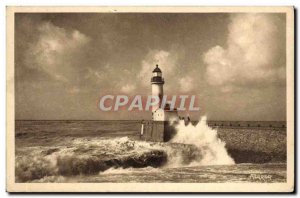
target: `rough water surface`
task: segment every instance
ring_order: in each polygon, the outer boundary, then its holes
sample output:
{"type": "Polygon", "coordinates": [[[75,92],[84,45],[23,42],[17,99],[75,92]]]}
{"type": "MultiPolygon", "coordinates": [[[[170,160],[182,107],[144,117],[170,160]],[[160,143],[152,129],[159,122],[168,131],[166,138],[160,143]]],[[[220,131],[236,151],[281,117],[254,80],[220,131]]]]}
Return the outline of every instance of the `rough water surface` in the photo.
{"type": "MultiPolygon", "coordinates": [[[[139,141],[140,123],[135,121],[16,121],[16,182],[286,182],[286,168],[285,159],[281,147],[284,147],[284,132],[276,130],[259,132],[258,140],[264,143],[268,143],[272,146],[262,148],[262,151],[253,149],[254,156],[261,152],[269,158],[262,157],[265,161],[260,161],[253,163],[244,163],[242,158],[235,158],[239,152],[250,147],[249,142],[242,149],[237,146],[233,147],[226,146],[236,144],[237,137],[233,137],[230,141],[223,138],[227,135],[223,133],[221,128],[217,130],[208,128],[209,134],[205,133],[197,134],[194,130],[198,127],[190,126],[191,133],[195,132],[194,136],[190,139],[186,139],[185,135],[177,136],[169,143],[147,142],[139,141]],[[273,142],[266,142],[271,133],[273,142]],[[226,149],[230,151],[236,148],[237,152],[227,153],[226,149]],[[278,141],[276,147],[272,147],[274,141],[278,141]],[[206,139],[206,141],[197,141],[197,138],[206,139]]],[[[233,129],[229,132],[236,136],[239,129],[233,129]]],[[[257,129],[249,129],[248,133],[255,134],[257,129]]],[[[199,124],[200,129],[204,130],[206,126],[199,124]]],[[[246,133],[243,128],[242,135],[246,133]]]]}

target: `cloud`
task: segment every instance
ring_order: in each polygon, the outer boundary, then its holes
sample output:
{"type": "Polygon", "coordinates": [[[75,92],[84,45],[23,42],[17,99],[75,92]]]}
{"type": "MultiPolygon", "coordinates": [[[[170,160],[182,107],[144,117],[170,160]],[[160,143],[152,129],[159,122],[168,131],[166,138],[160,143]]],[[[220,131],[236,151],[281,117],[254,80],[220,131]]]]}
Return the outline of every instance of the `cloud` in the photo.
{"type": "Polygon", "coordinates": [[[221,86],[225,92],[229,92],[236,86],[248,85],[249,83],[266,82],[272,82],[285,79],[285,72],[284,57],[279,56],[282,51],[285,47],[285,42],[282,41],[282,32],[285,28],[276,17],[269,14],[235,14],[231,16],[231,21],[228,27],[227,47],[217,45],[204,53],[204,61],[206,65],[206,77],[209,84],[215,86],[221,86]]]}
{"type": "MultiPolygon", "coordinates": [[[[203,113],[207,112],[211,114],[213,119],[246,119],[249,114],[253,115],[252,119],[270,119],[267,114],[284,118],[285,112],[285,87],[266,86],[266,89],[249,89],[243,85],[259,81],[267,82],[281,78],[276,73],[281,74],[285,79],[285,50],[280,48],[285,45],[285,28],[284,13],[273,14],[271,18],[265,15],[255,15],[260,24],[245,26],[254,22],[249,19],[253,16],[232,14],[230,26],[228,26],[228,14],[215,14],[167,16],[169,27],[179,27],[175,31],[171,28],[157,28],[157,22],[153,23],[153,17],[160,19],[165,16],[136,15],[119,17],[105,14],[85,15],[29,14],[19,12],[16,16],[15,67],[16,101],[16,117],[20,119],[127,119],[128,114],[104,114],[98,110],[97,101],[102,94],[119,94],[123,92],[146,95],[151,94],[151,75],[156,63],[162,69],[165,80],[164,91],[167,95],[185,93],[199,95],[199,103],[203,113]],[[266,80],[253,72],[261,71],[267,72],[270,67],[271,77],[266,80]],[[250,72],[250,68],[255,68],[256,62],[259,69],[250,72]],[[200,58],[208,58],[204,65],[200,58]],[[236,104],[244,111],[236,111],[236,104]],[[230,94],[224,94],[220,97],[220,90],[230,94]],[[262,31],[252,31],[253,28],[260,29],[262,31]],[[265,63],[269,61],[272,67],[265,63]],[[129,23],[128,28],[123,25],[129,23]],[[260,38],[259,42],[253,38],[260,38]],[[268,52],[268,48],[273,51],[268,52]]],[[[141,114],[131,115],[130,119],[140,118],[141,114]]],[[[147,112],[141,116],[149,116],[147,112]]],[[[259,83],[265,86],[267,83],[259,83]]]]}
{"type": "Polygon", "coordinates": [[[69,91],[69,93],[74,94],[76,94],[80,92],[80,89],[77,87],[72,87],[69,91]]]}
{"type": "Polygon", "coordinates": [[[135,89],[136,88],[135,85],[131,84],[127,84],[121,87],[121,92],[125,93],[129,94],[127,93],[132,93],[135,89]]]}
{"type": "Polygon", "coordinates": [[[140,86],[145,87],[150,87],[150,80],[152,76],[152,72],[157,63],[162,71],[164,80],[166,82],[164,86],[165,94],[178,94],[178,91],[185,93],[195,90],[195,78],[198,77],[196,73],[191,73],[187,68],[185,64],[181,64],[181,58],[185,55],[183,51],[177,48],[173,47],[170,51],[162,50],[150,50],[142,61],[142,65],[140,71],[138,72],[138,76],[137,80],[140,82],[140,86]]]}
{"type": "Polygon", "coordinates": [[[180,88],[181,92],[188,92],[192,90],[193,88],[193,78],[190,76],[186,76],[184,77],[179,80],[180,88]]]}
{"type": "Polygon", "coordinates": [[[79,70],[74,67],[81,67],[77,64],[76,64],[81,57],[84,52],[84,48],[90,40],[88,37],[76,30],[71,30],[67,31],[66,29],[58,27],[49,22],[45,22],[40,24],[37,30],[38,38],[35,42],[30,45],[28,50],[26,53],[26,64],[29,68],[34,69],[45,72],[53,78],[58,81],[65,82],[78,78],[78,75],[73,76],[79,70]]]}
{"type": "Polygon", "coordinates": [[[149,86],[150,81],[153,69],[154,69],[156,64],[158,64],[162,71],[165,78],[166,79],[168,79],[174,72],[176,68],[177,66],[178,68],[177,62],[178,58],[176,54],[163,50],[151,50],[146,56],[144,60],[142,61],[142,65],[141,69],[138,74],[138,77],[144,86],[149,86]]]}

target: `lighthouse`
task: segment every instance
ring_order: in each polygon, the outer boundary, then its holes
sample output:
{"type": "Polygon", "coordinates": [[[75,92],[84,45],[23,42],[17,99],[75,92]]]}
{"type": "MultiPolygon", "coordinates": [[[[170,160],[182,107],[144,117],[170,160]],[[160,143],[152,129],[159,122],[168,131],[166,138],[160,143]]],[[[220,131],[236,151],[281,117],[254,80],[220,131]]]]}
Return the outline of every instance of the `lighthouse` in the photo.
{"type": "Polygon", "coordinates": [[[164,79],[162,76],[162,72],[160,68],[159,68],[157,64],[156,66],[152,72],[151,84],[152,88],[152,97],[154,98],[158,98],[159,100],[159,102],[153,105],[152,108],[152,120],[155,121],[167,121],[171,118],[178,118],[178,116],[176,108],[174,109],[170,109],[170,104],[166,101],[165,100],[165,104],[162,108],[162,103],[164,95],[163,88],[164,82],[165,84],[164,79]]]}
{"type": "Polygon", "coordinates": [[[174,126],[170,125],[170,119],[175,118],[177,120],[178,116],[176,108],[172,109],[167,101],[164,101],[165,97],[164,98],[163,86],[165,82],[162,76],[162,71],[157,64],[152,73],[151,81],[152,91],[152,97],[160,100],[152,106],[152,120],[145,121],[142,123],[141,134],[140,138],[144,140],[151,141],[168,141],[175,135],[175,130],[174,126]],[[162,103],[165,103],[163,107],[162,103]]]}
{"type": "Polygon", "coordinates": [[[152,96],[156,98],[159,98],[159,103],[152,106],[152,114],[153,114],[160,108],[163,95],[163,90],[164,80],[162,76],[162,72],[160,68],[159,68],[157,64],[156,67],[153,71],[152,74],[151,82],[152,86],[152,96]]]}

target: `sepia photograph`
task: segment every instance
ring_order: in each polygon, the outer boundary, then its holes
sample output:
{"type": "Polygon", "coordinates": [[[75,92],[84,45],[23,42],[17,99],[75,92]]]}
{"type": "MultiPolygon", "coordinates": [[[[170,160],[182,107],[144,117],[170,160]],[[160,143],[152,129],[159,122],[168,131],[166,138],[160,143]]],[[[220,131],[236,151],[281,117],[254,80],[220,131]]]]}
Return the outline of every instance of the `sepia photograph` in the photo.
{"type": "Polygon", "coordinates": [[[294,192],[294,7],[7,7],[7,191],[12,192],[294,192]]]}

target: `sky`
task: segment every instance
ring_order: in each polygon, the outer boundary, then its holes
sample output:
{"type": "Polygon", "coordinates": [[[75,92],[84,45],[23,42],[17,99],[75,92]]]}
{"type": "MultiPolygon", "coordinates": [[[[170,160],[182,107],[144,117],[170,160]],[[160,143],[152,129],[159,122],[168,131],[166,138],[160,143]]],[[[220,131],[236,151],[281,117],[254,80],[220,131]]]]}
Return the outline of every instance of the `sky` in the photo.
{"type": "Polygon", "coordinates": [[[106,94],[122,94],[130,96],[151,94],[150,78],[157,63],[161,69],[165,80],[164,91],[166,95],[174,95],[185,94],[197,96],[197,103],[200,108],[200,112],[180,112],[183,116],[188,115],[194,120],[198,120],[200,116],[206,115],[209,120],[285,121],[286,117],[286,19],[284,14],[210,13],[121,13],[16,13],[15,18],[15,83],[16,119],[53,119],[110,120],[151,119],[151,111],[138,111],[130,112],[123,110],[116,112],[103,112],[98,107],[100,97],[106,94]]]}

